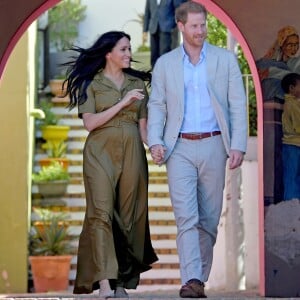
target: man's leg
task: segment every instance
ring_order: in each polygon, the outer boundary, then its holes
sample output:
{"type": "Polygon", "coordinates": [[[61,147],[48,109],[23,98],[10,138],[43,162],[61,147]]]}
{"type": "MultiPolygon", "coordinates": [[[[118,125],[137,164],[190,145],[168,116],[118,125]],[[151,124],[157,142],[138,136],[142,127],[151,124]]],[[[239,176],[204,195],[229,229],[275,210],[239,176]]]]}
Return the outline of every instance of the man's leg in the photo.
{"type": "Polygon", "coordinates": [[[159,51],[159,31],[158,29],[155,33],[150,35],[150,39],[151,57],[151,63],[152,69],[154,66],[156,61],[160,54],[159,51]]]}
{"type": "Polygon", "coordinates": [[[171,50],[172,42],[172,37],[171,32],[160,32],[159,37],[159,56],[160,56],[170,51],[171,50]]]}

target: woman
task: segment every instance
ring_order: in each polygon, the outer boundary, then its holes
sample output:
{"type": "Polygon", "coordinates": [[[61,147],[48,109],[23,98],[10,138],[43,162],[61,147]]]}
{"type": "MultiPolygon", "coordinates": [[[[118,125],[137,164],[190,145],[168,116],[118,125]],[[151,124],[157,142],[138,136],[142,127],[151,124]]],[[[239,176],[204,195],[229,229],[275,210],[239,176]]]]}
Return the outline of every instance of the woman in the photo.
{"type": "Polygon", "coordinates": [[[256,62],[262,83],[262,87],[263,97],[265,101],[272,100],[276,100],[281,103],[283,103],[284,93],[281,87],[281,79],[288,73],[294,71],[295,66],[294,66],[299,58],[294,56],[297,54],[299,47],[299,36],[297,30],[292,26],[285,26],[278,31],[277,37],[275,41],[271,47],[267,52],[264,57],[260,59],[256,62]]]}
{"type": "Polygon", "coordinates": [[[74,48],[80,55],[64,65],[69,66],[67,74],[66,84],[70,99],[70,107],[78,106],[79,117],[83,119],[84,126],[89,132],[83,151],[83,173],[87,205],[83,227],[79,241],[77,271],[74,290],[74,294],[89,293],[100,287],[99,296],[105,298],[114,296],[127,298],[128,294],[125,289],[135,289],[139,282],[139,273],[151,269],[150,265],[157,259],[151,244],[148,221],[147,198],[148,174],[146,157],[143,142],[146,143],[146,123],[147,113],[146,106],[148,98],[144,80],[150,81],[150,74],[130,69],[131,55],[130,36],[123,32],[113,31],[104,34],[88,49],[74,48]]]}

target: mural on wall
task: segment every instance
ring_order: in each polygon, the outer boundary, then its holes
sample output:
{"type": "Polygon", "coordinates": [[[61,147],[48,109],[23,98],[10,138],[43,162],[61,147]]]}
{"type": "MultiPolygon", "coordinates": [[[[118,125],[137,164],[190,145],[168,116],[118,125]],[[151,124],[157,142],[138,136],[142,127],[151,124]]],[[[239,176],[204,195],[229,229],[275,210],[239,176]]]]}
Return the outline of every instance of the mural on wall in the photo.
{"type": "Polygon", "coordinates": [[[266,296],[300,296],[300,206],[300,94],[300,71],[299,40],[298,30],[292,26],[288,25],[279,29],[277,36],[264,56],[256,61],[262,87],[264,114],[264,190],[265,216],[265,262],[266,296]],[[286,75],[298,72],[299,75],[286,75]]]}

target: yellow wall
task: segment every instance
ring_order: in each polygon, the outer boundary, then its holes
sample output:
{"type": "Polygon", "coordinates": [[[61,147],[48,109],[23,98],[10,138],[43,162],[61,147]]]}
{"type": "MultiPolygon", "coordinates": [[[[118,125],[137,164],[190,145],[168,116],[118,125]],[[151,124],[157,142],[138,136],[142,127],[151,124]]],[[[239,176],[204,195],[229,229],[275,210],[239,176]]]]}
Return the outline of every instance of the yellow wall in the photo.
{"type": "MultiPolygon", "coordinates": [[[[30,108],[33,102],[34,89],[32,88],[34,69],[33,49],[28,46],[34,45],[34,42],[28,42],[33,33],[27,32],[18,43],[9,59],[0,83],[1,120],[0,125],[0,209],[1,213],[0,222],[0,293],[23,293],[27,291],[27,271],[28,267],[27,258],[27,243],[29,214],[31,187],[30,183],[32,143],[32,124],[33,120],[29,117],[30,108]]],[[[34,32],[34,28],[30,31],[34,32]]]]}

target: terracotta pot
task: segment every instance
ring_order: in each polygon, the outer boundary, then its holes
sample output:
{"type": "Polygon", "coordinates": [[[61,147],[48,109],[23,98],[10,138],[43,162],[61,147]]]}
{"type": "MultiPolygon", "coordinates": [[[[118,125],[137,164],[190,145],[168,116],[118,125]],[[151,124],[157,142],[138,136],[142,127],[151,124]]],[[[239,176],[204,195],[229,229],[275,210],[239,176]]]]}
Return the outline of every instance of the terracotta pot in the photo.
{"type": "Polygon", "coordinates": [[[69,280],[69,275],[72,255],[65,255],[63,256],[30,256],[29,258],[31,266],[32,273],[35,292],[40,293],[40,292],[59,291],[64,291],[68,290],[69,280]]]}
{"type": "Polygon", "coordinates": [[[58,97],[60,97],[64,95],[64,92],[62,88],[64,80],[62,79],[51,79],[49,83],[49,84],[51,91],[52,94],[58,97]]]}
{"type": "Polygon", "coordinates": [[[49,166],[53,161],[57,161],[62,165],[65,170],[68,170],[69,164],[69,160],[68,158],[58,157],[50,157],[46,158],[43,158],[39,160],[39,164],[41,167],[45,166],[49,166]]]}

